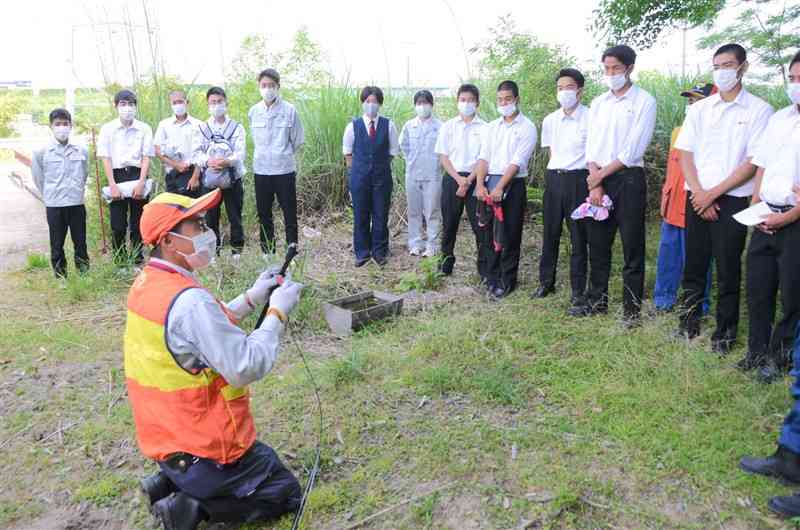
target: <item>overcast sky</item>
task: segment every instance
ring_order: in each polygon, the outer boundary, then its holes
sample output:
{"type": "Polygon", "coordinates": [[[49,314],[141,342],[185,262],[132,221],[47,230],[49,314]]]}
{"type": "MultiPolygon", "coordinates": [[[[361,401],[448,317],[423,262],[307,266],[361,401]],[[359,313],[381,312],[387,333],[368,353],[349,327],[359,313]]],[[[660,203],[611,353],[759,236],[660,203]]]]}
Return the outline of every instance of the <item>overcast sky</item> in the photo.
{"type": "MultiPolygon", "coordinates": [[[[467,49],[485,40],[500,16],[511,13],[519,29],[531,32],[544,42],[565,45],[583,68],[596,66],[601,50],[588,30],[596,0],[573,0],[554,2],[523,0],[488,2],[481,0],[405,0],[397,2],[352,0],[216,0],[147,0],[149,11],[159,29],[161,48],[169,71],[186,81],[221,82],[223,62],[231,59],[246,34],[263,33],[279,48],[286,47],[298,28],[305,25],[313,39],[319,42],[329,57],[333,73],[341,79],[348,75],[352,83],[404,84],[408,61],[412,85],[453,86],[468,75],[459,33],[463,36],[467,49]]],[[[98,23],[124,21],[126,8],[135,24],[144,24],[142,0],[28,0],[16,3],[0,35],[0,43],[4,52],[0,80],[29,80],[39,87],[98,86],[103,82],[96,29],[115,40],[114,58],[101,42],[107,72],[125,84],[131,79],[125,34],[117,27],[98,23]]],[[[680,72],[682,41],[680,32],[673,32],[652,49],[641,51],[637,68],[680,72]]],[[[701,32],[689,31],[688,62],[690,72],[709,65],[709,52],[695,50],[694,41],[701,32]]],[[[145,31],[139,32],[138,61],[144,69],[150,64],[145,31]]]]}

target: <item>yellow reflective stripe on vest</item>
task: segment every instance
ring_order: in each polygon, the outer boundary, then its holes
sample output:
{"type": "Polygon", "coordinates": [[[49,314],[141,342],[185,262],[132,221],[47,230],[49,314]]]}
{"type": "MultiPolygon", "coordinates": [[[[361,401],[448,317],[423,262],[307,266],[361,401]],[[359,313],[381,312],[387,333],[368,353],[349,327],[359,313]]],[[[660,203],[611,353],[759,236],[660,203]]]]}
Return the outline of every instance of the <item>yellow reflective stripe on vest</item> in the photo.
{"type": "Polygon", "coordinates": [[[172,391],[208,387],[219,375],[209,370],[205,371],[208,375],[201,372],[195,375],[189,373],[178,365],[166,347],[163,326],[142,317],[131,311],[127,312],[127,326],[124,340],[125,356],[125,376],[134,380],[142,386],[155,387],[162,391],[172,391]]]}
{"type": "Polygon", "coordinates": [[[223,397],[226,401],[230,401],[246,395],[247,395],[247,387],[235,387],[230,385],[227,385],[221,388],[221,390],[223,397]]]}

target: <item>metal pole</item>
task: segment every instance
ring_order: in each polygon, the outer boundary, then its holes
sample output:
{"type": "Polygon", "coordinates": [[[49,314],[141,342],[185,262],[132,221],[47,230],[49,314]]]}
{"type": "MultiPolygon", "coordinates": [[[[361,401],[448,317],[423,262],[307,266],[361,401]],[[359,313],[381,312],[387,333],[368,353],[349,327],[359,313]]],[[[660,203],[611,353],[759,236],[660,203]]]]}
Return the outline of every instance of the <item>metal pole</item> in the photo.
{"type": "Polygon", "coordinates": [[[101,253],[105,255],[108,251],[105,227],[104,214],[104,206],[101,193],[100,178],[99,166],[97,158],[97,150],[95,130],[93,127],[91,130],[92,138],[92,142],[94,150],[94,156],[96,179],[96,189],[99,217],[101,231],[102,243],[101,253]]]}

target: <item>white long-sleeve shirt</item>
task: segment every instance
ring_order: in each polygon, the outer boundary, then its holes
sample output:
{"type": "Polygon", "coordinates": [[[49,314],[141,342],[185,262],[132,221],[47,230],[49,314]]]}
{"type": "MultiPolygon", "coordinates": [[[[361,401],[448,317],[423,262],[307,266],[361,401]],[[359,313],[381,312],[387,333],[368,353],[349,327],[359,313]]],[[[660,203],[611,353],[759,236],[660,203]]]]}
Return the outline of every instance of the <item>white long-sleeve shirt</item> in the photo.
{"type": "Polygon", "coordinates": [[[471,173],[474,169],[480,153],[483,131],[487,126],[486,122],[476,115],[467,123],[460,115],[445,122],[440,129],[435,148],[436,155],[446,155],[458,173],[471,173]]]}
{"type": "Polygon", "coordinates": [[[634,84],[619,98],[610,90],[598,96],[592,101],[589,113],[586,147],[586,164],[594,162],[602,168],[617,159],[627,167],[643,167],[645,152],[652,138],[656,122],[656,100],[647,92],[634,84]]]}
{"type": "Polygon", "coordinates": [[[279,97],[268,107],[263,100],[253,105],[249,110],[248,115],[254,147],[253,164],[253,173],[261,175],[280,175],[295,172],[297,168],[295,155],[304,142],[304,130],[297,111],[293,105],[279,97]]]}
{"type": "Polygon", "coordinates": [[[800,114],[797,105],[792,105],[779,111],[772,115],[764,131],[752,163],[764,169],[759,195],[761,200],[776,206],[795,206],[797,202],[793,187],[800,185],[800,114]]]}
{"type": "Polygon", "coordinates": [[[435,150],[436,141],[442,124],[440,120],[434,117],[424,120],[417,117],[405,123],[400,134],[399,141],[400,149],[406,162],[406,178],[415,181],[421,181],[440,180],[442,173],[442,168],[435,150]]]}
{"type": "MultiPolygon", "coordinates": [[[[280,341],[284,327],[280,319],[273,315],[267,316],[261,326],[249,335],[230,321],[216,299],[203,288],[190,288],[179,294],[174,301],[169,312],[166,333],[167,344],[179,364],[187,370],[199,369],[204,365],[210,367],[222,375],[229,384],[238,387],[245,386],[264,377],[272,368],[280,350],[280,341]]],[[[224,305],[240,320],[252,311],[242,295],[224,305]]],[[[156,258],[149,259],[190,278],[196,279],[191,272],[170,262],[156,258]]]]}
{"type": "Polygon", "coordinates": [[[488,162],[488,175],[502,175],[511,164],[517,165],[519,169],[514,178],[522,178],[528,176],[528,168],[537,140],[537,130],[534,124],[520,112],[511,122],[507,123],[502,116],[491,122],[484,128],[479,159],[488,162]]]}
{"type": "MultiPolygon", "coordinates": [[[[693,153],[698,179],[702,188],[708,190],[728,178],[732,172],[749,158],[754,156],[763,132],[774,110],[769,104],[742,88],[733,102],[725,102],[719,94],[712,95],[690,106],[675,145],[677,149],[693,153]]],[[[752,178],[738,187],[728,191],[727,195],[744,197],[752,195],[754,183],[752,178]]],[[[687,182],[685,189],[690,190],[687,182]]]]}
{"type": "MultiPolygon", "coordinates": [[[[246,151],[246,135],[245,130],[241,123],[238,123],[231,139],[233,146],[233,153],[227,158],[236,168],[237,178],[243,177],[246,171],[245,165],[246,151]]],[[[207,153],[211,142],[201,133],[194,136],[195,140],[193,148],[193,163],[203,168],[207,167],[209,157],[207,153]]],[[[223,134],[231,120],[227,115],[223,123],[219,123],[211,116],[206,122],[214,134],[223,134]]]]}
{"type": "MultiPolygon", "coordinates": [[[[159,147],[161,155],[169,158],[175,161],[187,162],[191,162],[193,153],[192,149],[194,144],[197,140],[195,136],[199,134],[198,125],[203,122],[198,119],[188,115],[185,120],[179,121],[174,115],[161,121],[158,126],[153,141],[155,146],[159,147]]],[[[165,170],[171,170],[171,168],[165,166],[165,170]]]]}
{"type": "MultiPolygon", "coordinates": [[[[388,118],[389,154],[394,157],[399,155],[399,143],[398,134],[396,126],[392,120],[388,118]]],[[[355,134],[353,128],[353,123],[351,120],[346,127],[343,136],[343,155],[352,155],[355,138],[355,134]]],[[[363,115],[362,118],[368,131],[370,122],[373,120],[377,131],[378,120],[380,115],[373,118],[363,115]]]]}

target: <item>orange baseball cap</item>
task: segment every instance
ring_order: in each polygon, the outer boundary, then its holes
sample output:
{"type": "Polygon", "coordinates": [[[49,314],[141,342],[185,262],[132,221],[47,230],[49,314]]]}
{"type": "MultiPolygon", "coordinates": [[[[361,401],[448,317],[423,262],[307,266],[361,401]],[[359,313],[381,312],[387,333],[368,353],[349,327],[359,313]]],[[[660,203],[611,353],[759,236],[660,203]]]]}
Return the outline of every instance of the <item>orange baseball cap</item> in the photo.
{"type": "Polygon", "coordinates": [[[158,195],[144,207],[140,222],[140,230],[143,242],[148,245],[156,245],[168,232],[185,219],[191,218],[216,206],[220,203],[222,193],[219,188],[195,199],[174,193],[162,193],[158,195]]]}

